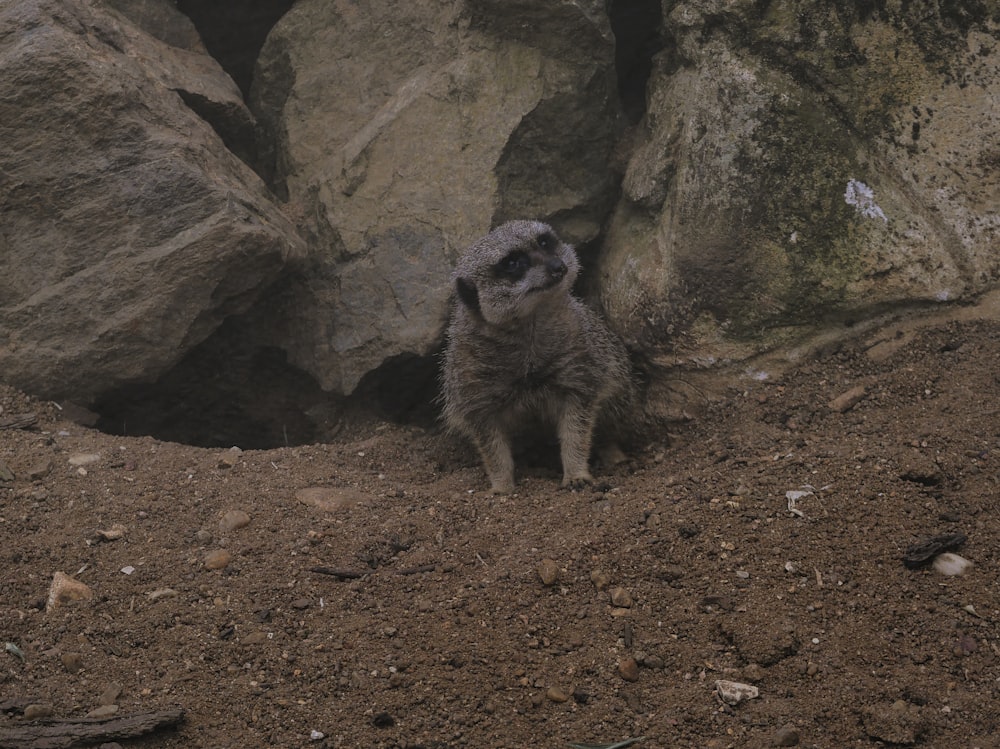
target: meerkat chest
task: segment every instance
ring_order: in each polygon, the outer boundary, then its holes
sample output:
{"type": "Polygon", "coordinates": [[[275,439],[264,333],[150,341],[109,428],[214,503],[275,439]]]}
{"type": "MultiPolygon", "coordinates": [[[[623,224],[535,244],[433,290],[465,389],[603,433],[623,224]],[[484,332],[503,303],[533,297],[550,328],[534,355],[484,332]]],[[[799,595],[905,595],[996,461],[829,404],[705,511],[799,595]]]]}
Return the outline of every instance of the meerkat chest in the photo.
{"type": "Polygon", "coordinates": [[[587,349],[572,337],[565,336],[541,339],[537,336],[523,338],[507,360],[504,379],[514,394],[522,394],[529,398],[547,393],[578,389],[584,385],[582,374],[586,369],[587,349]]]}

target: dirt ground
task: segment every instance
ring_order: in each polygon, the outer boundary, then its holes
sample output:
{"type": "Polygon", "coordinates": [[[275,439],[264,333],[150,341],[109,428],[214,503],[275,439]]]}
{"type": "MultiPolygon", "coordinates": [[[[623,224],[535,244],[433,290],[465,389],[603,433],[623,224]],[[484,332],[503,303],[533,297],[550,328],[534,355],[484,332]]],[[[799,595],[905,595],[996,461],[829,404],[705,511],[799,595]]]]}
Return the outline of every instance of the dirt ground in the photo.
{"type": "Polygon", "coordinates": [[[609,744],[643,736],[637,747],[1000,747],[1000,519],[997,499],[1000,458],[1000,322],[970,318],[880,330],[836,345],[783,372],[756,371],[732,378],[696,419],[612,470],[598,469],[594,492],[561,492],[554,465],[527,466],[515,496],[489,496],[484,475],[468,446],[435,430],[372,422],[341,432],[330,444],[241,452],[108,435],[65,420],[57,407],[0,387],[0,421],[33,411],[37,424],[0,430],[0,462],[11,472],[0,480],[0,637],[0,733],[28,725],[23,710],[77,719],[108,702],[119,717],[181,707],[181,726],[120,743],[140,747],[565,747],[570,743],[609,744]],[[959,577],[902,565],[907,546],[945,532],[968,536],[957,552],[975,565],[959,577]],[[77,579],[93,597],[46,604],[57,571],[77,579]],[[730,706],[719,699],[718,679],[753,685],[759,696],[730,706]]]}

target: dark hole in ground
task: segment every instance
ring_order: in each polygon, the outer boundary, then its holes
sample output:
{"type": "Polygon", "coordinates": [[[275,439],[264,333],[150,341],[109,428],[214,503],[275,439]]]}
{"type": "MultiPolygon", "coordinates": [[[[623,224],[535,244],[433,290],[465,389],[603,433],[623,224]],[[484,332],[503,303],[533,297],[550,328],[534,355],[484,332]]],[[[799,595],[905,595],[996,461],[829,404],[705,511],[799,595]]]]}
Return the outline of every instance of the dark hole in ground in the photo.
{"type": "Polygon", "coordinates": [[[616,42],[615,55],[619,93],[623,111],[631,123],[637,123],[646,112],[646,86],[652,70],[652,57],[664,47],[661,33],[662,13],[660,0],[612,0],[608,12],[616,42]]]}
{"type": "Polygon", "coordinates": [[[430,427],[436,422],[437,357],[399,357],[366,377],[350,399],[325,393],[310,375],[288,363],[285,352],[277,348],[256,346],[246,338],[246,326],[227,320],[215,334],[197,347],[155,383],[128,385],[102,395],[91,408],[100,415],[96,427],[110,434],[153,436],[157,439],[204,447],[239,447],[245,449],[265,449],[327,441],[366,420],[384,419],[430,427]]]}
{"type": "Polygon", "coordinates": [[[243,93],[244,99],[248,97],[257,57],[270,30],[277,22],[294,4],[294,0],[242,0],[238,3],[227,0],[177,0],[177,8],[191,19],[198,31],[206,48],[232,78],[243,93]]]}

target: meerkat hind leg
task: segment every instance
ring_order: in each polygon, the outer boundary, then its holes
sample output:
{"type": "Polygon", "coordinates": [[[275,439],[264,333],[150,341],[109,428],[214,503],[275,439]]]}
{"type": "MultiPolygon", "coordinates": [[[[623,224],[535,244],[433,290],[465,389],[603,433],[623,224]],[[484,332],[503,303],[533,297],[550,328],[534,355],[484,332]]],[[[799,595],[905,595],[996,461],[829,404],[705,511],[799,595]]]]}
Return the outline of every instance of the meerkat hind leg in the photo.
{"type": "Polygon", "coordinates": [[[483,438],[478,441],[478,448],[491,484],[491,491],[495,494],[508,494],[513,492],[515,488],[514,471],[514,463],[510,441],[504,431],[498,427],[494,426],[487,431],[483,438]]]}
{"type": "Polygon", "coordinates": [[[562,487],[576,488],[593,482],[588,463],[594,426],[594,419],[574,407],[566,407],[558,422],[558,433],[563,471],[562,487]]]}

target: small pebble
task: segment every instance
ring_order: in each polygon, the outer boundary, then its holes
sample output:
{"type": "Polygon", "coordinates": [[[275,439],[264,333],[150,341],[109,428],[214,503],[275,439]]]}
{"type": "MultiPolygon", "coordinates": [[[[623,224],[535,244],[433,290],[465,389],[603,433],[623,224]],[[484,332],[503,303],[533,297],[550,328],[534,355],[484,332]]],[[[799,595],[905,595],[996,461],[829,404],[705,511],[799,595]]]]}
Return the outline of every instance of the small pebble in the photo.
{"type": "Polygon", "coordinates": [[[556,583],[559,578],[559,566],[554,560],[547,558],[541,561],[537,570],[539,577],[545,586],[550,586],[556,583]]]}
{"type": "Polygon", "coordinates": [[[127,530],[125,526],[119,523],[117,523],[112,525],[109,529],[103,530],[100,529],[96,531],[96,535],[100,541],[112,541],[117,540],[123,537],[127,530]]]}
{"type": "Polygon", "coordinates": [[[46,610],[51,610],[69,601],[88,600],[93,598],[93,592],[87,585],[57,570],[53,576],[46,606],[46,610]]]}
{"type": "Polygon", "coordinates": [[[122,686],[117,683],[110,683],[105,689],[98,698],[98,705],[103,706],[107,706],[115,704],[122,692],[122,686]]]}
{"type": "Polygon", "coordinates": [[[207,569],[214,570],[222,569],[229,565],[232,560],[232,554],[228,551],[224,549],[219,549],[208,553],[205,557],[204,561],[204,565],[207,569]]]}
{"type": "Polygon", "coordinates": [[[955,576],[964,574],[967,570],[973,566],[972,562],[957,554],[946,552],[935,557],[933,561],[933,566],[934,570],[941,574],[948,576],[955,576]]]}
{"type": "Polygon", "coordinates": [[[351,488],[325,487],[308,487],[298,490],[295,494],[295,498],[302,503],[327,512],[344,511],[365,500],[369,499],[369,495],[351,488]]]}
{"type": "Polygon", "coordinates": [[[569,695],[559,687],[553,686],[546,691],[546,698],[552,702],[561,703],[568,701],[569,695]]]}
{"type": "Polygon", "coordinates": [[[29,469],[28,474],[28,478],[32,480],[39,480],[45,478],[51,472],[52,466],[51,461],[46,461],[36,465],[29,469]]]}
{"type": "Polygon", "coordinates": [[[618,667],[619,674],[624,681],[635,682],[639,680],[639,667],[637,661],[633,658],[627,657],[620,660],[618,667]]]}
{"type": "Polygon", "coordinates": [[[654,655],[646,655],[641,661],[641,665],[647,668],[654,669],[661,669],[665,667],[665,662],[661,657],[654,655]]]}
{"type": "Polygon", "coordinates": [[[169,588],[162,588],[146,593],[147,597],[152,601],[159,600],[157,599],[175,597],[180,594],[176,590],[169,588]]]}
{"type": "Polygon", "coordinates": [[[616,587],[610,590],[610,599],[613,606],[620,608],[630,608],[633,604],[633,600],[631,594],[625,589],[621,587],[616,587]]]}
{"type": "Polygon", "coordinates": [[[23,714],[24,720],[36,720],[48,717],[52,715],[53,709],[51,705],[47,704],[35,703],[37,704],[30,704],[25,707],[23,714]]]}
{"type": "Polygon", "coordinates": [[[211,543],[213,539],[212,534],[208,531],[203,529],[196,532],[195,537],[196,542],[202,545],[206,545],[211,543]]]}
{"type": "Polygon", "coordinates": [[[251,521],[250,516],[245,512],[241,510],[229,510],[221,519],[219,525],[220,532],[225,533],[247,526],[251,521]]]}
{"type": "Polygon", "coordinates": [[[71,466],[80,467],[92,464],[100,460],[101,456],[96,453],[76,453],[69,456],[68,461],[71,466]]]}
{"type": "Polygon", "coordinates": [[[716,690],[721,700],[727,704],[735,706],[744,700],[757,698],[759,695],[758,687],[742,683],[725,680],[717,680],[715,683],[716,690]]]}
{"type": "Polygon", "coordinates": [[[68,653],[63,653],[60,657],[62,663],[67,672],[74,674],[78,673],[83,667],[83,660],[81,654],[72,652],[68,653]]]}
{"type": "Polygon", "coordinates": [[[792,724],[786,724],[777,730],[772,737],[772,746],[779,747],[787,747],[798,746],[800,742],[800,734],[798,729],[792,724]]]}
{"type": "Polygon", "coordinates": [[[238,462],[242,452],[240,448],[234,446],[220,457],[216,467],[223,469],[233,468],[238,462]]]}
{"type": "Polygon", "coordinates": [[[599,569],[593,569],[590,576],[593,583],[598,590],[603,590],[607,588],[611,579],[609,574],[599,569]]]}

